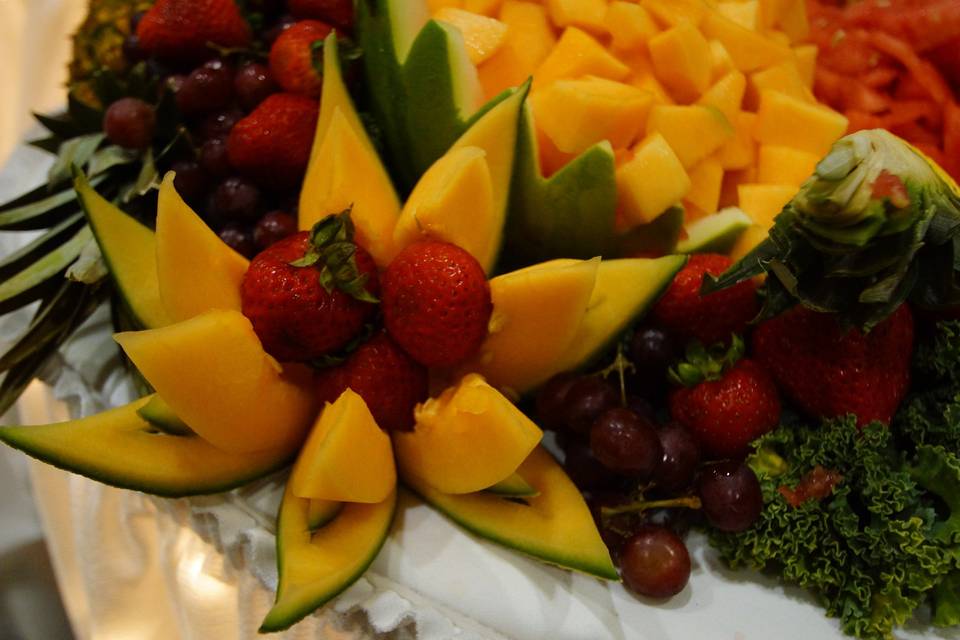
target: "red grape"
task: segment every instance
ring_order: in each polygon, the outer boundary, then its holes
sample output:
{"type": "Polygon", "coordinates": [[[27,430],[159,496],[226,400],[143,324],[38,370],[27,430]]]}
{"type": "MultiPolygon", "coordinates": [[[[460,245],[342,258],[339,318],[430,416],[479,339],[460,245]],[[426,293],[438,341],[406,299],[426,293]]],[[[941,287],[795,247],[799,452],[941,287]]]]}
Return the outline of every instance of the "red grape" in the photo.
{"type": "Polygon", "coordinates": [[[762,491],[758,479],[750,467],[744,463],[735,461],[725,461],[706,466],[702,471],[698,483],[698,493],[702,502],[702,510],[709,523],[721,531],[732,532],[740,532],[750,528],[760,517],[763,507],[762,491]]]}
{"type": "Polygon", "coordinates": [[[237,225],[230,224],[226,226],[220,231],[219,236],[224,242],[238,253],[248,258],[252,258],[256,252],[255,247],[251,233],[247,230],[237,225]]]}
{"type": "Polygon", "coordinates": [[[562,373],[550,379],[539,391],[536,397],[536,413],[539,426],[544,429],[556,430],[562,428],[566,414],[565,402],[567,394],[577,377],[570,373],[562,373]]]}
{"type": "Polygon", "coordinates": [[[657,328],[638,328],[630,340],[628,354],[635,369],[630,376],[630,387],[648,398],[654,398],[664,393],[667,382],[667,370],[677,356],[677,347],[672,338],[664,331],[657,328]]]}
{"type": "Polygon", "coordinates": [[[282,211],[273,211],[266,214],[259,220],[254,229],[254,240],[258,250],[263,250],[277,242],[297,232],[297,220],[289,214],[282,211]]]}
{"type": "Polygon", "coordinates": [[[620,554],[621,575],[627,587],[638,594],[653,598],[668,598],[681,592],[688,582],[691,570],[691,563],[688,551],[682,539],[670,529],[646,524],[623,547],[620,554]]]}
{"type": "Polygon", "coordinates": [[[177,106],[184,114],[193,115],[215,111],[227,107],[233,98],[233,76],[229,68],[222,61],[216,60],[207,63],[191,72],[183,82],[177,94],[177,106]]]}
{"type": "Polygon", "coordinates": [[[658,468],[654,479],[658,487],[668,492],[677,493],[689,487],[693,482],[701,457],[699,445],[691,432],[678,423],[669,423],[660,429],[658,433],[663,451],[663,457],[658,468]]]}
{"type": "Polygon", "coordinates": [[[174,181],[174,186],[181,197],[188,203],[195,203],[201,200],[206,193],[209,186],[209,177],[196,162],[188,161],[182,161],[174,164],[171,168],[176,174],[174,181]]]}
{"type": "Polygon", "coordinates": [[[220,138],[226,139],[235,125],[244,118],[244,113],[238,109],[234,108],[212,113],[204,118],[199,131],[201,138],[205,140],[220,138]]]}
{"type": "Polygon", "coordinates": [[[619,405],[619,393],[610,383],[598,376],[584,376],[573,382],[565,397],[565,419],[566,425],[572,432],[584,435],[588,435],[593,424],[603,412],[619,405]]]}
{"type": "Polygon", "coordinates": [[[578,439],[570,439],[564,448],[565,454],[564,467],[571,480],[583,491],[592,491],[609,488],[617,485],[620,480],[595,458],[588,444],[578,439]]]}
{"type": "Polygon", "coordinates": [[[260,200],[260,191],[256,186],[240,178],[232,177],[222,182],[213,193],[212,200],[213,214],[224,220],[233,220],[254,221],[257,216],[260,200]]]}
{"type": "Polygon", "coordinates": [[[614,408],[603,413],[593,425],[590,434],[590,445],[594,455],[605,467],[617,473],[639,479],[648,479],[653,475],[663,456],[663,452],[658,434],[653,424],[648,420],[625,408],[614,408]]]}
{"type": "Polygon", "coordinates": [[[231,167],[228,160],[227,145],[226,140],[222,138],[210,138],[201,146],[199,154],[199,163],[207,174],[216,178],[224,178],[230,173],[231,167]]]}
{"type": "Polygon", "coordinates": [[[260,63],[250,62],[240,67],[234,78],[234,87],[239,102],[244,109],[251,111],[266,98],[277,91],[277,87],[273,80],[268,66],[260,63]]]}
{"type": "Polygon", "coordinates": [[[106,135],[111,142],[122,147],[132,149],[144,149],[150,146],[155,132],[156,124],[156,116],[154,108],[142,100],[128,97],[119,99],[111,104],[104,115],[103,127],[106,135]]]}

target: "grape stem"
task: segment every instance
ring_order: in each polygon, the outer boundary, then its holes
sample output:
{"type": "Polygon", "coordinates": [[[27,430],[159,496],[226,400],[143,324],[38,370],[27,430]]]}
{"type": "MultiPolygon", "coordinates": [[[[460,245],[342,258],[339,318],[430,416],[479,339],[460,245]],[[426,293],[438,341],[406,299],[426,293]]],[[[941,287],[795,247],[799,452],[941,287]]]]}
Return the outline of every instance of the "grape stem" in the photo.
{"type": "Polygon", "coordinates": [[[637,371],[634,365],[624,354],[623,342],[617,344],[616,356],[612,364],[598,373],[601,377],[606,378],[612,374],[617,373],[619,380],[619,386],[621,398],[621,404],[625,407],[627,403],[626,394],[626,386],[625,377],[626,371],[637,371]]]}
{"type": "Polygon", "coordinates": [[[601,507],[601,513],[603,517],[612,517],[625,514],[638,513],[651,509],[676,507],[681,508],[700,509],[702,505],[700,498],[697,496],[686,496],[684,497],[650,501],[638,501],[620,506],[610,507],[601,507]]]}

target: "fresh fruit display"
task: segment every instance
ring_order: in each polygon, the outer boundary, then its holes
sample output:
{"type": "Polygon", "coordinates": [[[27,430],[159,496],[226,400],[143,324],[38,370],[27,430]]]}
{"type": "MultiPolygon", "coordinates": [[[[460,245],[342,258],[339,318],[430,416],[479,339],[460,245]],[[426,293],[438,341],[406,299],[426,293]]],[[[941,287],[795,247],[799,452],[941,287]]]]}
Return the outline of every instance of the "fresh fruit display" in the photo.
{"type": "Polygon", "coordinates": [[[960,190],[950,176],[959,154],[949,47],[960,38],[949,3],[864,0],[844,8],[803,0],[358,0],[98,2],[78,35],[68,111],[39,119],[51,136],[34,144],[57,155],[47,185],[0,207],[0,230],[44,230],[37,240],[0,261],[0,314],[40,301],[23,336],[0,360],[0,409],[5,409],[79,325],[109,299],[119,347],[145,397],[98,415],[51,425],[0,427],[0,440],[44,462],[110,485],[171,498],[226,492],[290,465],[275,528],[279,582],[261,633],[286,630],[336,597],[363,575],[403,517],[394,518],[405,490],[474,535],[546,563],[624,585],[630,592],[659,601],[698,586],[687,531],[702,530],[729,565],[763,568],[814,592],[845,633],[880,640],[926,608],[934,626],[960,626],[960,566],[953,527],[960,489],[958,272],[960,190]],[[932,19],[939,27],[908,47],[932,19]]]}

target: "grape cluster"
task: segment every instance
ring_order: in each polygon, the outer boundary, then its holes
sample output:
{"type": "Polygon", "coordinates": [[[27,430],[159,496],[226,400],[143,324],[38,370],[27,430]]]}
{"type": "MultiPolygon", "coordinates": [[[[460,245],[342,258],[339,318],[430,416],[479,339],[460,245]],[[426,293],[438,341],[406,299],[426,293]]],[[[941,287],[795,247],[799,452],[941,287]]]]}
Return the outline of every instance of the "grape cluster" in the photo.
{"type": "MultiPolygon", "coordinates": [[[[262,184],[232,168],[227,151],[227,141],[234,126],[268,97],[280,90],[262,54],[283,31],[298,21],[284,11],[287,4],[281,0],[252,0],[251,5],[266,21],[253,48],[245,52],[227,52],[197,63],[193,68],[177,68],[148,58],[137,39],[136,28],[143,14],[135,14],[131,20],[131,34],[123,44],[123,54],[131,63],[144,62],[159,77],[162,90],[173,94],[181,123],[186,127],[190,144],[165,155],[158,162],[161,173],[170,170],[176,171],[175,185],[178,192],[232,248],[249,257],[297,231],[297,193],[300,188],[279,190],[273,185],[262,184]]],[[[170,140],[158,140],[157,105],[135,97],[124,97],[109,105],[104,116],[104,132],[112,143],[133,150],[159,149],[170,140]]],[[[324,3],[321,11],[337,12],[337,6],[345,1],[324,3]]]]}
{"type": "Polygon", "coordinates": [[[587,497],[603,537],[619,565],[625,585],[637,594],[662,599],[680,593],[689,579],[692,564],[682,536],[698,517],[725,531],[743,531],[758,519],[762,506],[761,486],[752,470],[742,461],[704,462],[696,437],[685,427],[665,419],[664,403],[667,391],[667,370],[681,354],[668,332],[654,327],[639,327],[623,345],[624,366],[594,375],[561,374],[548,381],[536,395],[536,416],[541,426],[555,432],[565,454],[564,465],[568,474],[587,497]]]}

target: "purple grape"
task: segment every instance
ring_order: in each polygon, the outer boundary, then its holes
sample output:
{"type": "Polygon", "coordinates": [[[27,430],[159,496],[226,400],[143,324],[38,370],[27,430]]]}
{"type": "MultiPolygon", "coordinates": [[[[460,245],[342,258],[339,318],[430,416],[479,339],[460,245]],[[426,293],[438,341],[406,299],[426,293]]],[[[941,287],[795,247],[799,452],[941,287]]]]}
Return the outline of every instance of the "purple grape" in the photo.
{"type": "Polygon", "coordinates": [[[132,149],[144,149],[150,146],[155,132],[156,124],[156,116],[154,108],[142,100],[128,97],[119,99],[109,106],[104,116],[103,127],[107,137],[111,142],[122,147],[132,149]]]}
{"type": "Polygon", "coordinates": [[[654,473],[664,455],[658,434],[654,425],[648,420],[625,408],[615,408],[606,411],[595,421],[590,433],[590,447],[596,459],[613,472],[641,480],[649,479],[654,473]]]}
{"type": "Polygon", "coordinates": [[[212,197],[213,214],[224,221],[245,221],[252,222],[256,220],[260,201],[260,192],[258,188],[245,180],[233,176],[223,181],[215,190],[212,197]]]}
{"type": "Polygon", "coordinates": [[[566,395],[565,402],[565,420],[567,428],[571,431],[585,436],[589,434],[594,422],[604,412],[619,405],[620,401],[619,393],[609,382],[598,376],[584,376],[573,382],[566,395]]]}
{"type": "Polygon", "coordinates": [[[251,62],[240,67],[234,78],[234,86],[237,97],[242,107],[248,111],[252,110],[269,96],[277,91],[277,85],[273,80],[268,66],[259,63],[251,62]]]}
{"type": "Polygon", "coordinates": [[[726,461],[708,465],[702,470],[698,483],[698,491],[702,504],[702,511],[711,525],[722,531],[729,532],[740,532],[750,528],[758,521],[763,509],[763,500],[761,487],[755,474],[746,463],[734,461],[726,461]]]}
{"type": "Polygon", "coordinates": [[[216,178],[224,178],[228,176],[231,170],[228,158],[227,147],[226,141],[222,138],[210,138],[201,146],[198,159],[199,163],[206,173],[216,178]]]}
{"type": "Polygon", "coordinates": [[[273,211],[266,214],[259,220],[254,229],[254,240],[257,247],[261,251],[271,246],[277,242],[297,232],[297,220],[289,214],[282,211],[273,211]]]}
{"type": "Polygon", "coordinates": [[[209,187],[209,177],[196,162],[188,161],[182,161],[174,164],[171,168],[176,174],[174,181],[174,186],[181,197],[189,203],[195,203],[201,201],[206,194],[209,187]]]}
{"type": "Polygon", "coordinates": [[[689,580],[691,569],[691,562],[689,553],[682,539],[670,529],[648,525],[641,528],[624,546],[620,554],[620,563],[621,575],[627,587],[636,593],[650,598],[668,598],[677,594],[684,589],[689,580]]]}
{"type": "Polygon", "coordinates": [[[573,384],[578,378],[572,373],[562,373],[550,379],[538,392],[536,398],[536,413],[539,426],[544,429],[555,430],[562,429],[566,416],[566,397],[573,384]]]}
{"type": "Polygon", "coordinates": [[[184,114],[193,115],[212,112],[227,107],[233,98],[233,75],[230,69],[222,61],[216,60],[207,63],[191,72],[184,81],[177,95],[177,106],[184,114]]]}
{"type": "Polygon", "coordinates": [[[677,493],[686,489],[692,485],[700,462],[700,448],[695,438],[689,430],[677,423],[669,423],[660,429],[658,433],[663,452],[663,457],[654,478],[657,486],[670,493],[677,493]]]}
{"type": "Polygon", "coordinates": [[[219,236],[224,242],[238,253],[248,258],[252,258],[255,254],[255,247],[252,235],[249,231],[237,225],[231,224],[226,226],[220,231],[219,236]]]}
{"type": "Polygon", "coordinates": [[[235,125],[244,117],[243,112],[238,109],[229,109],[211,114],[205,117],[200,126],[199,132],[201,137],[206,140],[218,138],[226,139],[235,125]]]}
{"type": "Polygon", "coordinates": [[[619,484],[619,479],[595,458],[588,444],[576,437],[568,440],[564,448],[565,454],[564,467],[571,480],[583,491],[592,491],[611,488],[619,484]]]}

